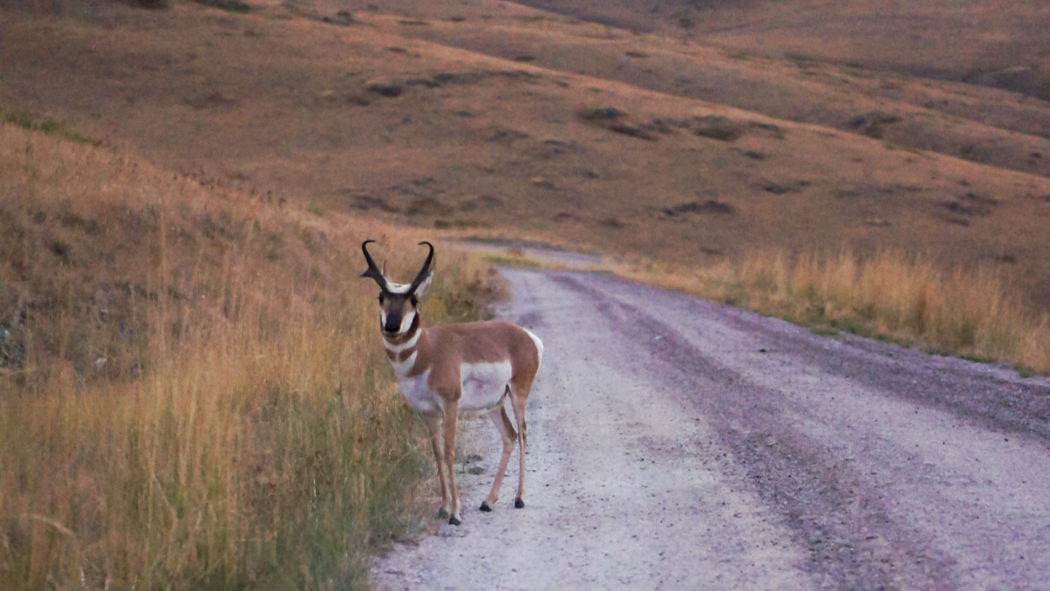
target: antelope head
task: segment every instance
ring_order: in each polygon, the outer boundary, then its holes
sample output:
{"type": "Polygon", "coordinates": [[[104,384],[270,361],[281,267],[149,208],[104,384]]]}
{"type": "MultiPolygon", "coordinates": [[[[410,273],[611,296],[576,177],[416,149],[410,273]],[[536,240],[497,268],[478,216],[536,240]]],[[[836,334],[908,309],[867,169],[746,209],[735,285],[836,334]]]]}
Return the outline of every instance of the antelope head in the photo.
{"type": "Polygon", "coordinates": [[[409,335],[418,325],[418,309],[419,301],[430,287],[433,275],[431,267],[434,255],[434,248],[432,244],[425,241],[418,244],[429,247],[429,253],[420,271],[410,284],[395,283],[386,275],[385,266],[380,270],[368,252],[367,245],[375,240],[366,240],[362,245],[362,250],[369,268],[360,277],[374,279],[380,288],[379,298],[381,326],[384,336],[393,339],[409,335]]]}

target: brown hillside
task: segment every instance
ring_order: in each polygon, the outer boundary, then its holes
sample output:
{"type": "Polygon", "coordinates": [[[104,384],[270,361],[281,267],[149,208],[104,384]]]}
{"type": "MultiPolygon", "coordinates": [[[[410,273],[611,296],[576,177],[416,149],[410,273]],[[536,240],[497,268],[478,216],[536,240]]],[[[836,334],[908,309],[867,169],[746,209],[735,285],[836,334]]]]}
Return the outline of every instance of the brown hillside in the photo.
{"type": "Polygon", "coordinates": [[[545,67],[624,82],[638,87],[740,108],[775,117],[874,136],[902,145],[956,156],[964,159],[1042,175],[1050,172],[1050,102],[1000,90],[944,81],[910,78],[899,73],[873,71],[856,62],[827,63],[800,53],[765,51],[760,45],[749,49],[724,49],[709,45],[687,44],[673,37],[631,34],[625,31],[557,16],[519,16],[474,20],[431,19],[407,27],[401,18],[361,17],[362,21],[396,34],[429,40],[511,60],[521,60],[545,67]]]}
{"type": "Polygon", "coordinates": [[[913,76],[965,82],[1009,90],[1050,101],[1050,41],[1045,33],[1050,27],[1050,7],[1040,2],[989,2],[981,0],[935,0],[916,2],[877,0],[830,2],[823,0],[683,0],[660,1],[606,0],[521,0],[523,4],[583,20],[615,26],[624,29],[672,36],[708,45],[861,66],[867,69],[892,71],[913,76]]]}
{"type": "MultiPolygon", "coordinates": [[[[108,144],[125,144],[165,168],[294,205],[343,211],[426,227],[533,236],[626,256],[642,254],[674,262],[692,262],[774,247],[796,252],[897,248],[928,252],[941,263],[996,266],[1040,302],[1047,302],[1048,213],[1047,140],[873,96],[868,84],[809,82],[827,75],[824,67],[727,56],[719,50],[577,22],[508,3],[481,2],[418,12],[418,17],[364,10],[340,15],[334,5],[256,6],[245,15],[179,2],[169,11],[143,11],[116,5],[74,20],[11,12],[0,26],[6,40],[0,106],[47,116],[108,144]],[[705,87],[713,98],[812,114],[829,127],[793,123],[671,92],[677,69],[699,80],[712,62],[733,71],[705,87]],[[1001,169],[909,147],[897,134],[934,137],[951,151],[970,143],[1001,169]],[[653,84],[628,84],[618,72],[650,76],[653,84]]],[[[900,92],[907,95],[921,84],[907,81],[900,92]]]]}

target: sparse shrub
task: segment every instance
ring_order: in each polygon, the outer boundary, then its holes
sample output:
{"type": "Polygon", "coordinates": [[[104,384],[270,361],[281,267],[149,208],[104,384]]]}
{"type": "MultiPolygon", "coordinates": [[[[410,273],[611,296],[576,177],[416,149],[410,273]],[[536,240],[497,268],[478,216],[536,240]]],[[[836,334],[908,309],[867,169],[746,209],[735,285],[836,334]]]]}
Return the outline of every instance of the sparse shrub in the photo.
{"type": "Polygon", "coordinates": [[[736,209],[730,204],[722,201],[708,200],[703,202],[695,201],[678,204],[669,208],[665,208],[659,211],[666,216],[673,217],[683,214],[693,213],[698,214],[712,214],[731,215],[736,213],[736,209]]]}
{"type": "Polygon", "coordinates": [[[885,125],[893,124],[901,121],[901,117],[884,113],[880,111],[877,111],[858,116],[852,119],[847,123],[847,127],[855,131],[859,131],[868,137],[875,139],[882,139],[885,132],[885,125]]]}
{"type": "Polygon", "coordinates": [[[654,135],[646,130],[636,126],[617,124],[613,124],[606,127],[611,131],[625,135],[648,141],[658,141],[658,137],[654,135]]]}
{"type": "Polygon", "coordinates": [[[27,130],[37,130],[53,136],[72,141],[97,146],[101,145],[101,140],[86,137],[78,133],[69,131],[64,123],[48,119],[38,122],[38,117],[26,111],[6,111],[0,108],[0,121],[12,124],[27,130]]]}
{"type": "Polygon", "coordinates": [[[459,218],[455,219],[439,219],[434,221],[434,227],[437,229],[456,229],[479,228],[490,227],[489,223],[483,221],[472,219],[466,219],[459,218]]]}
{"type": "Polygon", "coordinates": [[[404,90],[404,85],[398,81],[381,79],[368,82],[366,85],[367,90],[371,92],[385,97],[392,98],[400,96],[404,90]]]}
{"type": "Polygon", "coordinates": [[[432,197],[415,197],[405,209],[405,213],[409,215],[437,215],[446,216],[451,213],[451,208],[432,197]]]}
{"type": "Polygon", "coordinates": [[[244,14],[250,12],[252,6],[235,0],[194,0],[199,3],[224,10],[228,12],[244,14]]]}
{"type": "MultiPolygon", "coordinates": [[[[614,107],[604,107],[580,110],[578,114],[584,120],[614,132],[648,141],[658,141],[658,137],[642,126],[631,125],[627,123],[627,114],[614,107]]],[[[651,125],[645,125],[653,130],[657,131],[659,127],[651,125]]]]}
{"type": "Polygon", "coordinates": [[[322,22],[346,26],[353,24],[356,22],[351,12],[344,10],[338,10],[334,17],[322,17],[322,22]]]}
{"type": "Polygon", "coordinates": [[[49,249],[52,253],[60,259],[63,263],[67,263],[71,262],[71,246],[63,241],[57,240],[50,244],[49,249]]]}
{"type": "Polygon", "coordinates": [[[721,116],[710,115],[702,117],[693,117],[690,127],[695,134],[699,136],[722,141],[730,142],[740,138],[745,133],[745,128],[743,124],[721,116]]]}
{"type": "Polygon", "coordinates": [[[119,0],[128,5],[140,8],[155,10],[170,9],[173,5],[173,0],[119,0]]]}
{"type": "Polygon", "coordinates": [[[763,187],[764,191],[777,195],[781,195],[791,193],[798,193],[811,184],[807,181],[795,181],[790,183],[784,184],[772,182],[767,182],[763,187]]]}
{"type": "Polygon", "coordinates": [[[604,122],[617,120],[625,116],[625,113],[613,107],[603,107],[601,108],[586,109],[580,112],[580,117],[587,121],[600,121],[604,122]]]}

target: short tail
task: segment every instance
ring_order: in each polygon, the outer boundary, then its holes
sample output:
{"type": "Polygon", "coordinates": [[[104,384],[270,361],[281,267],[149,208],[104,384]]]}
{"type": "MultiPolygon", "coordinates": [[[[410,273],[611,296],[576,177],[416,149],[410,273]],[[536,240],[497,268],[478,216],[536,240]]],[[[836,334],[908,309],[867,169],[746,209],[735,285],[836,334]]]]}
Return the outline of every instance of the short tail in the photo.
{"type": "Polygon", "coordinates": [[[538,356],[538,366],[542,364],[542,360],[544,349],[543,343],[540,338],[528,329],[523,328],[523,329],[533,341],[536,347],[538,356]]]}

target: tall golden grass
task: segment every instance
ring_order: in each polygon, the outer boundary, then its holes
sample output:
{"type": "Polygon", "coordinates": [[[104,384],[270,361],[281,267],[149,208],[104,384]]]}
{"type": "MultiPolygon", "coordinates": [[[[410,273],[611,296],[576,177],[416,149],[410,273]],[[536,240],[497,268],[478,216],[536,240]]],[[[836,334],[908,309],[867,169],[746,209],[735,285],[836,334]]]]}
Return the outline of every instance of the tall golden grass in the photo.
{"type": "MultiPolygon", "coordinates": [[[[357,248],[366,231],[394,246],[413,244],[405,232],[273,208],[166,174],[134,159],[0,125],[0,403],[0,589],[365,588],[369,552],[418,525],[423,508],[418,491],[431,470],[420,426],[396,393],[375,327],[374,287],[358,277],[362,265],[357,248]]],[[[444,253],[426,311],[432,321],[473,318],[494,290],[489,273],[478,261],[444,253]]],[[[393,262],[410,273],[419,265],[414,247],[393,262]]]]}
{"type": "Polygon", "coordinates": [[[687,267],[645,263],[617,267],[615,272],[628,278],[734,304],[806,324],[823,326],[904,343],[923,343],[930,349],[972,358],[1009,361],[1023,373],[1050,372],[1050,316],[1033,311],[993,268],[945,269],[923,255],[911,255],[898,251],[884,251],[865,259],[847,251],[831,256],[804,254],[791,258],[782,251],[764,251],[706,267],[687,267]]]}

